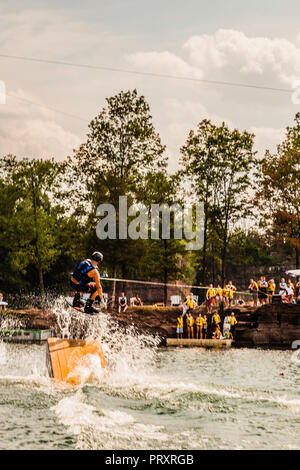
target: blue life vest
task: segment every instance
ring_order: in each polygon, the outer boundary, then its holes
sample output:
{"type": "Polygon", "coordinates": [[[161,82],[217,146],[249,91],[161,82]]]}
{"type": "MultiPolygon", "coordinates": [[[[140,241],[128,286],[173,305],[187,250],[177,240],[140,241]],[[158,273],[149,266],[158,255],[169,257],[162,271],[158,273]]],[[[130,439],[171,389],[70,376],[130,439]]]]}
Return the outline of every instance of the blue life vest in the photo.
{"type": "Polygon", "coordinates": [[[94,265],[93,265],[91,260],[90,259],[86,259],[77,265],[72,275],[74,279],[82,284],[87,284],[90,282],[92,282],[92,278],[88,276],[89,272],[94,269],[99,269],[94,265]]]}

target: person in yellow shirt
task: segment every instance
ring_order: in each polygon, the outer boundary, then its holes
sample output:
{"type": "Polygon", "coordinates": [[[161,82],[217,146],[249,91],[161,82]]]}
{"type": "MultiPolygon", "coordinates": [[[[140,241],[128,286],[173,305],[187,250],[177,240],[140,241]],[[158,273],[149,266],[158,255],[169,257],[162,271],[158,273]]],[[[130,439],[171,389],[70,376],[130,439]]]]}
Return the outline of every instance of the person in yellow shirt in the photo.
{"type": "Polygon", "coordinates": [[[267,303],[268,303],[268,296],[267,292],[268,288],[268,283],[266,282],[266,278],[263,276],[261,276],[257,283],[258,287],[258,298],[261,304],[263,305],[267,303]]]}
{"type": "Polygon", "coordinates": [[[183,337],[183,316],[184,316],[183,314],[178,317],[177,318],[177,338],[178,340],[180,336],[181,340],[183,337]]]}
{"type": "Polygon", "coordinates": [[[213,335],[219,327],[220,330],[221,323],[221,319],[219,313],[215,312],[213,315],[212,319],[213,335]]]}
{"type": "Polygon", "coordinates": [[[222,335],[221,333],[220,326],[217,326],[214,332],[213,333],[212,338],[215,339],[220,339],[222,335]]]}
{"type": "Polygon", "coordinates": [[[208,289],[206,293],[206,304],[207,314],[210,314],[212,311],[213,302],[215,295],[215,289],[213,288],[213,284],[210,284],[208,289]]]}
{"type": "Polygon", "coordinates": [[[219,283],[217,287],[215,290],[215,297],[217,305],[218,307],[223,299],[223,290],[220,285],[219,283]]]}
{"type": "Polygon", "coordinates": [[[232,302],[234,293],[236,291],[236,287],[233,285],[231,279],[228,283],[227,288],[229,292],[228,298],[229,302],[229,306],[232,302]]]}
{"type": "Polygon", "coordinates": [[[189,340],[191,337],[193,340],[194,336],[194,319],[190,312],[187,316],[187,318],[186,323],[187,321],[188,336],[189,340]]]}
{"type": "Polygon", "coordinates": [[[235,333],[235,328],[237,324],[237,320],[234,314],[234,312],[231,312],[230,319],[230,329],[231,337],[233,340],[234,331],[235,333]]]}
{"type": "Polygon", "coordinates": [[[276,289],[276,284],[274,280],[275,279],[272,279],[268,281],[268,292],[267,290],[268,296],[268,303],[272,303],[272,297],[275,293],[276,289]]]}
{"type": "Polygon", "coordinates": [[[203,331],[202,329],[203,333],[204,339],[207,339],[207,333],[208,325],[207,316],[208,315],[204,314],[203,319],[203,331]]]}
{"type": "Polygon", "coordinates": [[[193,296],[193,295],[192,291],[187,297],[186,302],[185,300],[184,304],[187,308],[186,313],[189,314],[187,313],[191,312],[191,314],[196,306],[196,303],[193,296]]]}
{"type": "Polygon", "coordinates": [[[252,296],[253,306],[257,306],[258,300],[258,285],[256,281],[253,280],[255,279],[250,279],[250,283],[248,288],[250,293],[252,294],[252,296]]]}
{"type": "Polygon", "coordinates": [[[202,339],[203,335],[203,319],[201,313],[199,313],[198,317],[196,319],[196,339],[202,339]]]}

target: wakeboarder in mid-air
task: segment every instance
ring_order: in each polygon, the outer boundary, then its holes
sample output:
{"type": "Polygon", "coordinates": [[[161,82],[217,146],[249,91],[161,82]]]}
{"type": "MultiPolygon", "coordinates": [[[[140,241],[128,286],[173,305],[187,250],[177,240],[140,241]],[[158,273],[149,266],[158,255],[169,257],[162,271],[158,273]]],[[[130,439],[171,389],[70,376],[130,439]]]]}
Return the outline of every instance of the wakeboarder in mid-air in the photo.
{"type": "Polygon", "coordinates": [[[103,299],[103,294],[98,267],[103,261],[103,255],[99,252],[94,252],[91,257],[91,259],[85,259],[78,264],[71,276],[70,282],[72,289],[76,291],[72,304],[73,307],[79,309],[84,305],[84,313],[93,314],[101,312],[93,306],[94,301],[98,294],[98,297],[106,310],[107,307],[103,299]],[[81,299],[81,292],[90,293],[90,296],[85,303],[81,299]]]}

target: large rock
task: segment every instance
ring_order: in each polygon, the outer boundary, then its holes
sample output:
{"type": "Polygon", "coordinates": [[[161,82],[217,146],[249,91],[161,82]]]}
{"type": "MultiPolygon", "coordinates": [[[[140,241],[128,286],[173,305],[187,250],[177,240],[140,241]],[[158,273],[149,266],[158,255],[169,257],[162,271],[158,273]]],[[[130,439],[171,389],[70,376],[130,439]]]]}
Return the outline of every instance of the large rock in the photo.
{"type": "MultiPolygon", "coordinates": [[[[236,341],[237,345],[246,346],[262,346],[286,348],[291,347],[292,342],[300,339],[300,305],[286,304],[269,304],[260,307],[252,311],[250,316],[252,324],[247,328],[238,325],[236,329],[236,341]]],[[[244,315],[244,311],[240,313],[236,311],[236,316],[239,321],[244,315]]]]}

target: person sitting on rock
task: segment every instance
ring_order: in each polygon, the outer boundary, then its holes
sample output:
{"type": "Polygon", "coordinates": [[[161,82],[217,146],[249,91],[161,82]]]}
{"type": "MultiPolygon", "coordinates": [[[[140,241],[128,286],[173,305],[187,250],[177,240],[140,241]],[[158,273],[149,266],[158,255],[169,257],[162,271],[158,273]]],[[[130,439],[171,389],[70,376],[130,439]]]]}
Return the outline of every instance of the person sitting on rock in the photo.
{"type": "Polygon", "coordinates": [[[220,331],[220,326],[218,325],[213,333],[212,338],[213,339],[220,339],[222,338],[221,329],[220,331]]]}
{"type": "Polygon", "coordinates": [[[127,301],[127,297],[126,297],[124,292],[122,292],[120,298],[119,296],[118,305],[118,313],[122,313],[121,312],[125,313],[128,307],[127,301]]]}
{"type": "Polygon", "coordinates": [[[132,301],[132,304],[135,306],[142,306],[143,304],[140,297],[139,298],[138,294],[135,294],[135,296],[132,301]]]}
{"type": "Polygon", "coordinates": [[[221,321],[221,320],[220,316],[218,312],[215,312],[212,318],[212,323],[213,335],[218,328],[220,329],[221,321]]]}

